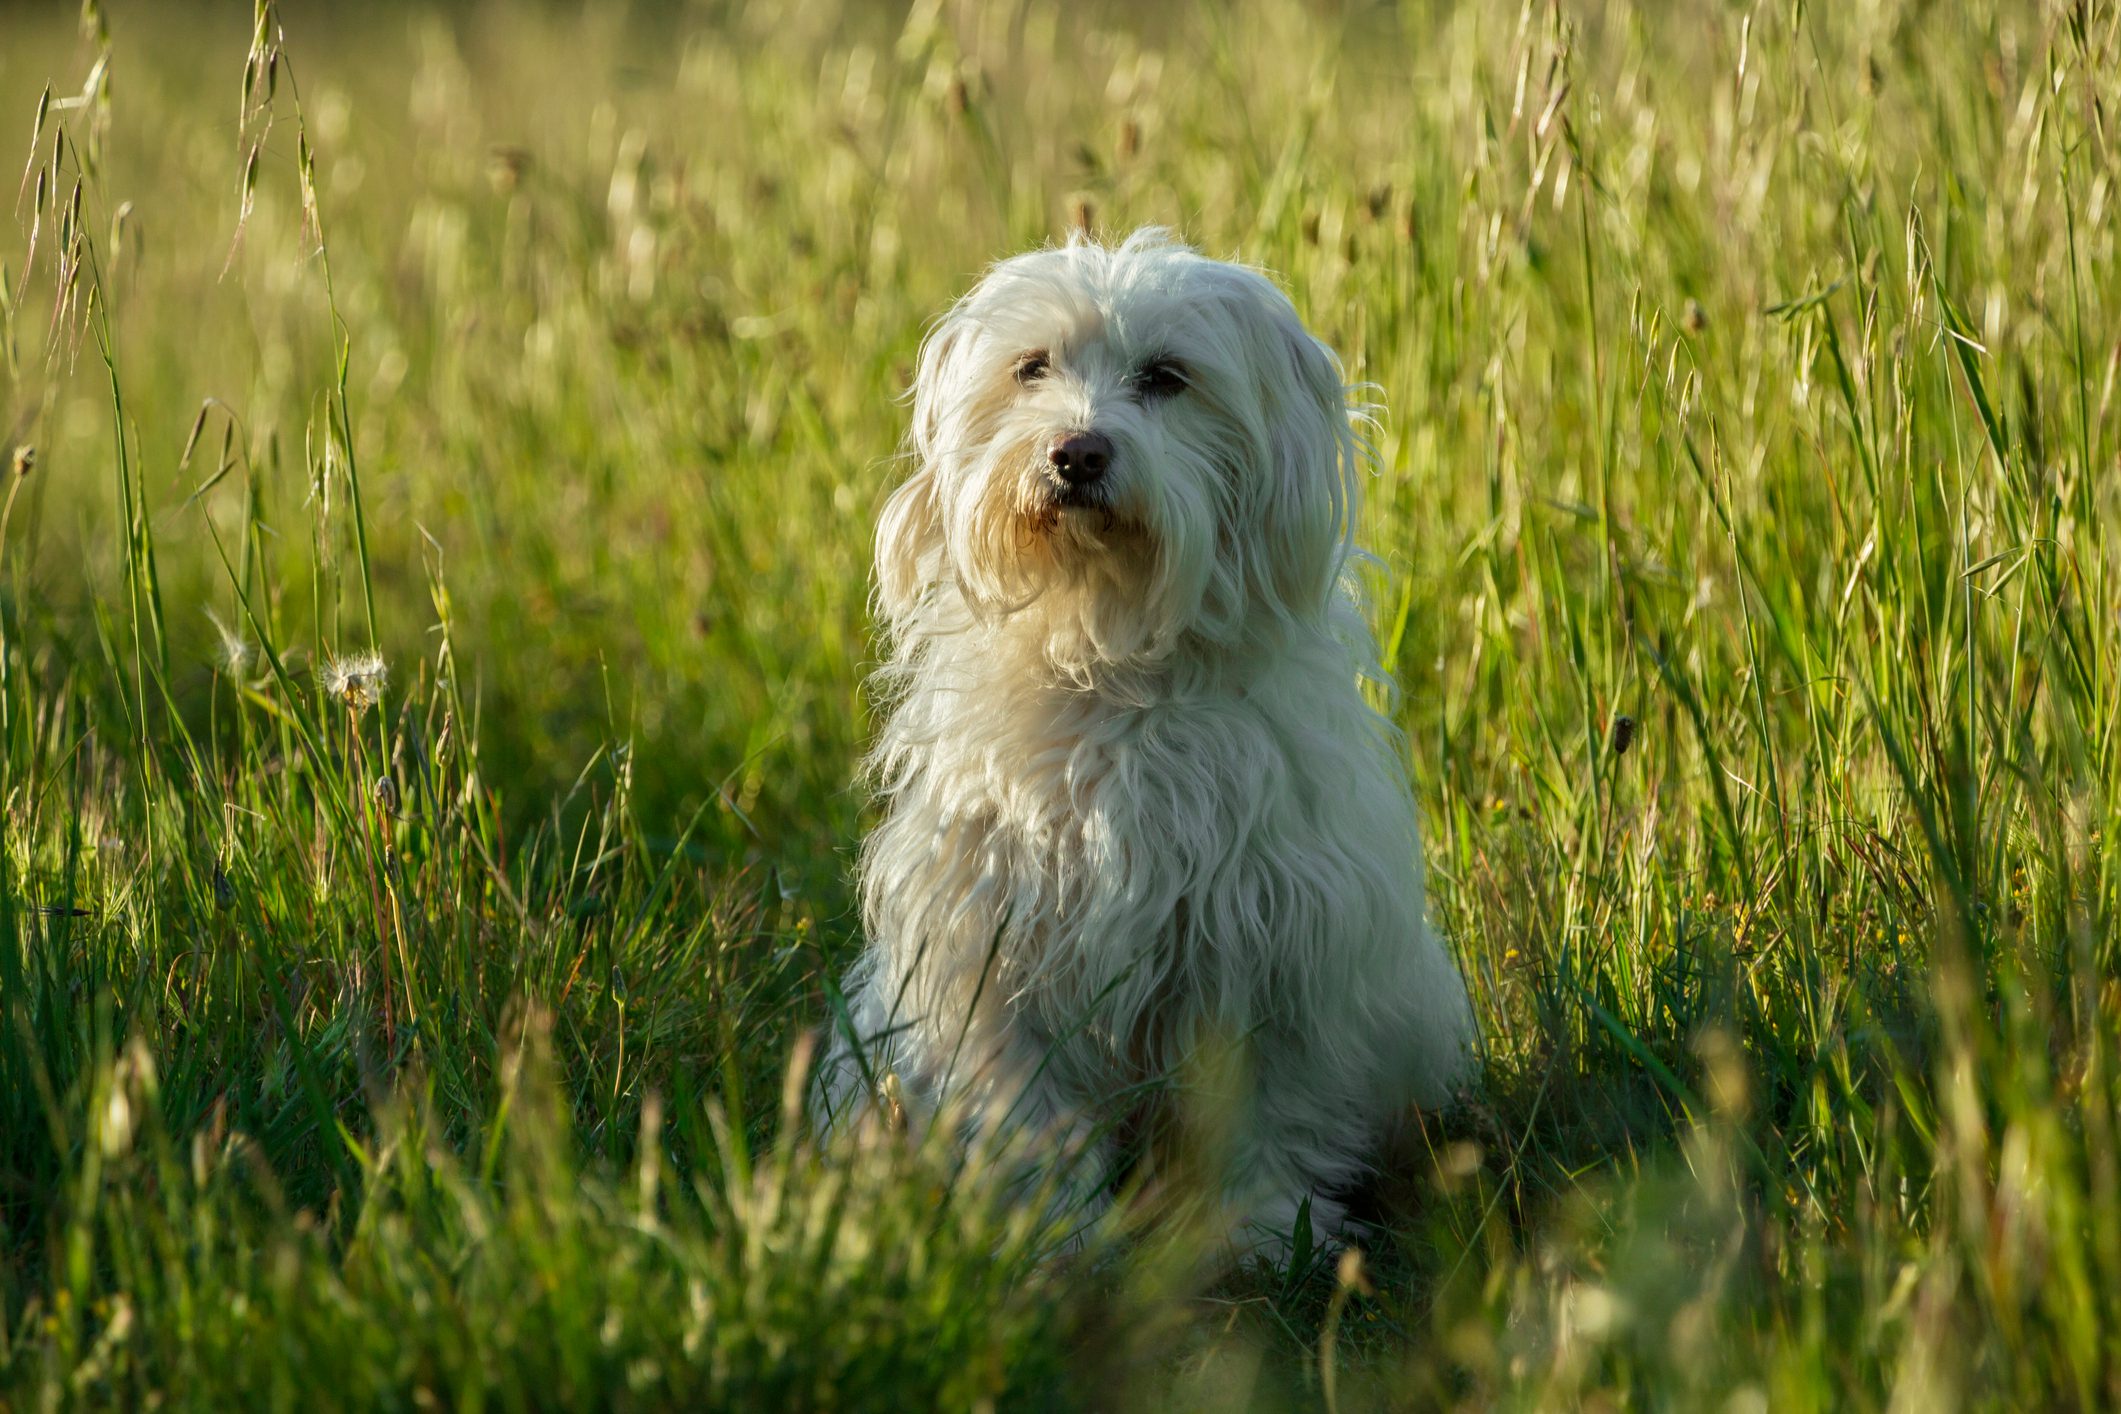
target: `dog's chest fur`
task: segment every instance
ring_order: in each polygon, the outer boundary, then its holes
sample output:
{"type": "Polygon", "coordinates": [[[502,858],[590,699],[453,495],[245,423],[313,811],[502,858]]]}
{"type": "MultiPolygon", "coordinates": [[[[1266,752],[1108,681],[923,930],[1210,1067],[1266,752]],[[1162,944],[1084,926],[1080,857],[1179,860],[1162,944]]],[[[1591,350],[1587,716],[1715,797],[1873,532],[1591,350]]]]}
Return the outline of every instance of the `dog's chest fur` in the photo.
{"type": "Polygon", "coordinates": [[[954,685],[900,706],[884,736],[889,811],[865,849],[863,884],[868,927],[910,971],[901,978],[921,1011],[951,1015],[1004,1005],[1087,1062],[1137,1075],[1158,1073],[1212,1032],[1245,1037],[1287,1011],[1291,995],[1332,984],[1347,958],[1381,930],[1418,928],[1418,919],[1392,917],[1400,892],[1382,862],[1411,852],[1411,813],[1395,807],[1405,790],[1378,787],[1396,772],[1338,646],[1327,641],[1209,675],[1164,670],[1091,685],[1027,680],[1014,666],[970,653],[957,665],[926,665],[954,685]]]}

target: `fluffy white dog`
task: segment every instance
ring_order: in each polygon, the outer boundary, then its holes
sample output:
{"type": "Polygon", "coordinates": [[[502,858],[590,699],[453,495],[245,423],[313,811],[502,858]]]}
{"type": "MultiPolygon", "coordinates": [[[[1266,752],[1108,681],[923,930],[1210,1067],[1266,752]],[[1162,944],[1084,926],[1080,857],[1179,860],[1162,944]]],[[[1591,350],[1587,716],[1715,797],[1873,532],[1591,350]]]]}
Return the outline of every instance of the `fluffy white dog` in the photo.
{"type": "Polygon", "coordinates": [[[1113,248],[1081,239],[1002,262],[940,321],[918,357],[910,477],[890,498],[877,533],[877,600],[889,654],[879,678],[888,717],[869,763],[886,814],[862,850],[860,883],[868,939],[815,1094],[826,1125],[844,1123],[888,1090],[918,1119],[954,1100],[983,1127],[1006,1122],[1110,1160],[1117,1141],[1186,1106],[1206,1051],[1243,1057],[1221,1168],[1230,1232],[1240,1249],[1284,1247],[1306,1202],[1319,1239],[1340,1228],[1343,1191],[1396,1111],[1444,1104],[1468,1071],[1472,1024],[1462,980],[1427,924],[1416,814],[1394,729],[1365,702],[1359,680],[1379,676],[1376,651],[1348,581],[1363,459],[1338,361],[1260,272],[1206,258],[1151,228],[1113,248]]]}

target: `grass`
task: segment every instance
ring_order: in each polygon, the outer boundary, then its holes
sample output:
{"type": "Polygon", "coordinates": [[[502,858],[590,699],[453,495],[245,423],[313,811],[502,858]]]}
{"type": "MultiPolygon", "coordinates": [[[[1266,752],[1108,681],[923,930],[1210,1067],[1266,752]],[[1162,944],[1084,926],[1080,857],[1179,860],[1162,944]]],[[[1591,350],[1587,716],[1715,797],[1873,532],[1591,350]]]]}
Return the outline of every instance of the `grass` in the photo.
{"type": "Polygon", "coordinates": [[[351,8],[110,7],[9,17],[0,111],[34,128],[0,300],[0,804],[0,1406],[292,1406],[2096,1408],[2121,1404],[2121,1124],[2117,687],[2121,682],[2119,12],[2110,3],[1773,6],[1316,6],[1276,0],[1244,10],[1022,5],[351,8]],[[1428,831],[1434,911],[1464,960],[1487,1041],[1480,1100],[1387,1174],[1393,1201],[1360,1269],[1309,1262],[1193,1289],[1181,1240],[1112,1243],[1070,1260],[992,1167],[942,1150],[816,1154],[788,1121],[791,1068],[856,940],[847,867],[859,832],[867,548],[923,323],[990,259],[1085,223],[1116,233],[1153,220],[1272,270],[1389,408],[1366,516],[1379,618],[1428,831]]]}

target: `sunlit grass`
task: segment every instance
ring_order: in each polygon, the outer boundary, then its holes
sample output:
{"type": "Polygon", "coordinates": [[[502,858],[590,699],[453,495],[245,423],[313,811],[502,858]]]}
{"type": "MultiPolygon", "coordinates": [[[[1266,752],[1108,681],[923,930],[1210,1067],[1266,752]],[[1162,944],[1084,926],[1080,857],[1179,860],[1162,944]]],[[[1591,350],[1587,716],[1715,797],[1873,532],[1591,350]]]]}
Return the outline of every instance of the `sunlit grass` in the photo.
{"type": "Polygon", "coordinates": [[[2121,1402],[2121,976],[2113,933],[2121,616],[2116,199],[2121,13],[2108,6],[1314,8],[1288,1],[1244,8],[711,6],[643,16],[295,9],[258,29],[228,6],[9,16],[0,87],[25,160],[0,314],[0,1403],[283,1405],[1266,1406],[2099,1407],[2121,1402]],[[1427,824],[1434,908],[1470,975],[1487,1042],[1480,1098],[1391,1157],[1364,1264],[1255,1273],[1196,1291],[1183,1243],[1106,1238],[1071,1254],[1004,1170],[936,1148],[814,1154],[787,1121],[790,1067],[851,947],[869,531],[904,427],[900,396],[925,322],[992,258],[1085,224],[1112,234],[1149,221],[1271,269],[1387,408],[1366,518],[1374,601],[1427,824]]]}

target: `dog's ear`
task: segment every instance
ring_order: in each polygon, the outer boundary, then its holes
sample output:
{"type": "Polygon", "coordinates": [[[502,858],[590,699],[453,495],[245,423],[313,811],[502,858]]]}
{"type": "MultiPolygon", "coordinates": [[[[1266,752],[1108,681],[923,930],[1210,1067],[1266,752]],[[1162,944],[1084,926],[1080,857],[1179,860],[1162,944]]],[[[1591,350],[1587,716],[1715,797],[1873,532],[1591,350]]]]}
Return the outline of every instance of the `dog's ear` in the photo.
{"type": "Polygon", "coordinates": [[[1268,475],[1260,489],[1263,563],[1256,565],[1254,592],[1271,597],[1280,611],[1304,618],[1322,612],[1334,594],[1352,546],[1358,496],[1356,473],[1361,451],[1351,424],[1347,390],[1337,356],[1305,330],[1286,300],[1273,311],[1274,336],[1261,351],[1260,379],[1266,422],[1268,475]]]}
{"type": "Polygon", "coordinates": [[[922,562],[932,561],[941,544],[941,527],[935,496],[934,472],[927,464],[919,464],[912,475],[891,494],[880,517],[875,547],[877,603],[886,621],[896,623],[915,607],[929,573],[922,562]]]}
{"type": "Polygon", "coordinates": [[[940,431],[946,410],[944,390],[950,385],[951,368],[967,323],[954,309],[930,333],[919,352],[912,391],[913,415],[909,441],[914,470],[890,496],[880,517],[874,550],[878,603],[887,621],[896,622],[913,609],[934,570],[934,561],[942,547],[942,531],[936,468],[940,431]]]}

